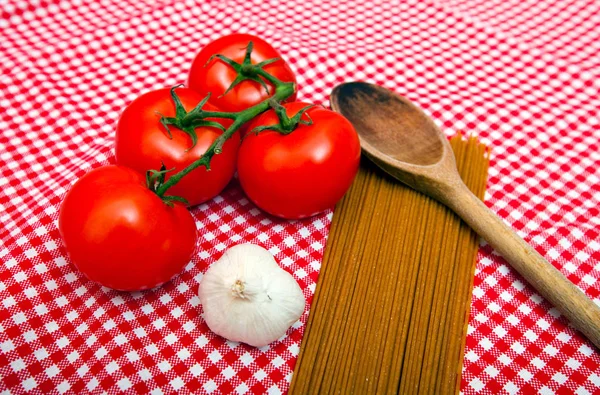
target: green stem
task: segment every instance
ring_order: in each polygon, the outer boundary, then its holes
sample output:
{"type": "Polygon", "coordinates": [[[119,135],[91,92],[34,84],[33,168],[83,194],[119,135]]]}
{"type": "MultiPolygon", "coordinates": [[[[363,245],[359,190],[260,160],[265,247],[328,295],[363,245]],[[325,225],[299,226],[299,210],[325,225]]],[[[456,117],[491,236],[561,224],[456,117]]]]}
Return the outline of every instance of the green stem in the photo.
{"type": "Polygon", "coordinates": [[[157,195],[162,197],[168,189],[177,183],[186,175],[195,169],[201,166],[205,166],[207,170],[210,170],[210,162],[213,156],[220,153],[225,142],[244,124],[264,112],[270,108],[270,100],[282,101],[290,97],[295,92],[295,84],[291,82],[283,82],[276,78],[265,72],[259,72],[259,74],[270,82],[275,86],[275,92],[273,96],[252,107],[236,113],[216,112],[207,112],[203,111],[199,112],[190,111],[183,119],[186,124],[192,124],[195,120],[202,119],[206,117],[213,117],[234,119],[234,121],[212,144],[203,155],[202,157],[195,161],[179,172],[174,174],[163,184],[156,191],[157,195]]]}
{"type": "Polygon", "coordinates": [[[279,85],[283,84],[283,82],[277,78],[265,71],[261,68],[256,68],[256,71],[255,69],[256,74],[262,77],[266,80],[272,84],[277,87],[279,85]]]}
{"type": "Polygon", "coordinates": [[[240,113],[232,112],[205,111],[201,109],[195,108],[195,109],[186,114],[182,119],[182,126],[188,126],[192,124],[194,120],[200,119],[211,118],[217,118],[236,119],[240,113]]]}
{"type": "Polygon", "coordinates": [[[282,132],[286,132],[284,133],[287,134],[291,133],[297,126],[297,122],[295,122],[287,116],[287,113],[284,107],[279,103],[273,100],[270,104],[279,119],[282,132]]]}

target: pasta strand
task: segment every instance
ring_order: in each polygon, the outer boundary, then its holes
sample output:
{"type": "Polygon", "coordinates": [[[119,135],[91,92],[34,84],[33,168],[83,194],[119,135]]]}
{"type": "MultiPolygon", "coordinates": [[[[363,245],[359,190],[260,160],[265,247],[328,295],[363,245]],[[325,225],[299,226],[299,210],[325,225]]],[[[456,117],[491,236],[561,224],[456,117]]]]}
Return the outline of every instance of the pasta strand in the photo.
{"type": "MultiPolygon", "coordinates": [[[[301,347],[290,386],[290,394],[322,393],[326,394],[423,393],[449,394],[458,392],[479,239],[453,212],[431,199],[397,182],[365,160],[354,182],[334,212],[326,248],[301,347]]],[[[458,169],[465,183],[480,199],[484,198],[489,162],[489,149],[475,138],[458,134],[449,140],[455,154],[458,169]]]]}

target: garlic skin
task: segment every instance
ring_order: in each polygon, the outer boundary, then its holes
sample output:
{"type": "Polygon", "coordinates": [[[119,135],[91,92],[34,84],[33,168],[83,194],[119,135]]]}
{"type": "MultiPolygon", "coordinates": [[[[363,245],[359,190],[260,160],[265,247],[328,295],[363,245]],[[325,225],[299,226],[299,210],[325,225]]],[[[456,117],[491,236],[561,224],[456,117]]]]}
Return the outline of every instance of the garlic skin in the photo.
{"type": "Polygon", "coordinates": [[[217,334],[229,340],[241,342],[257,347],[262,347],[282,337],[290,326],[295,323],[304,311],[305,301],[301,288],[291,274],[279,267],[273,256],[262,247],[251,244],[241,244],[229,248],[219,260],[211,265],[201,281],[198,293],[204,312],[204,318],[209,328],[217,334]]]}

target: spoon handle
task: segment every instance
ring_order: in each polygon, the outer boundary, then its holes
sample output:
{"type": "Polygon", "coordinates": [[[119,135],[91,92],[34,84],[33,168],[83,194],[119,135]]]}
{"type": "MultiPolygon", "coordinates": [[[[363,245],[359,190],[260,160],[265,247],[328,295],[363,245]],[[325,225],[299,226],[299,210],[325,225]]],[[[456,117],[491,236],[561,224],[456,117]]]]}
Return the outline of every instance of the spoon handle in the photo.
{"type": "Polygon", "coordinates": [[[600,308],[558,270],[546,260],[533,248],[522,239],[467,188],[464,184],[460,182],[444,203],[454,211],[477,233],[508,261],[539,293],[543,297],[553,305],[581,332],[600,350],[600,308]]]}

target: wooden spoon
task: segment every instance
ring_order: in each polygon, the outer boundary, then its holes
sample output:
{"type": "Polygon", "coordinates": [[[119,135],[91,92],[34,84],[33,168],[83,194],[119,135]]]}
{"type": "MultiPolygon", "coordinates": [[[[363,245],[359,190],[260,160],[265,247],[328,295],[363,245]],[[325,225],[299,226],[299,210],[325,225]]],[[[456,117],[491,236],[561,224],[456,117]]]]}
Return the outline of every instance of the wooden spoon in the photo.
{"type": "Polygon", "coordinates": [[[376,164],[398,180],[446,205],[457,214],[498,252],[546,299],[563,313],[572,324],[600,349],[600,308],[553,266],[548,262],[480,201],[463,183],[457,169],[453,152],[446,137],[426,114],[408,100],[380,86],[361,82],[351,82],[336,86],[331,95],[331,107],[346,117],[355,127],[359,135],[363,152],[376,164]]]}

